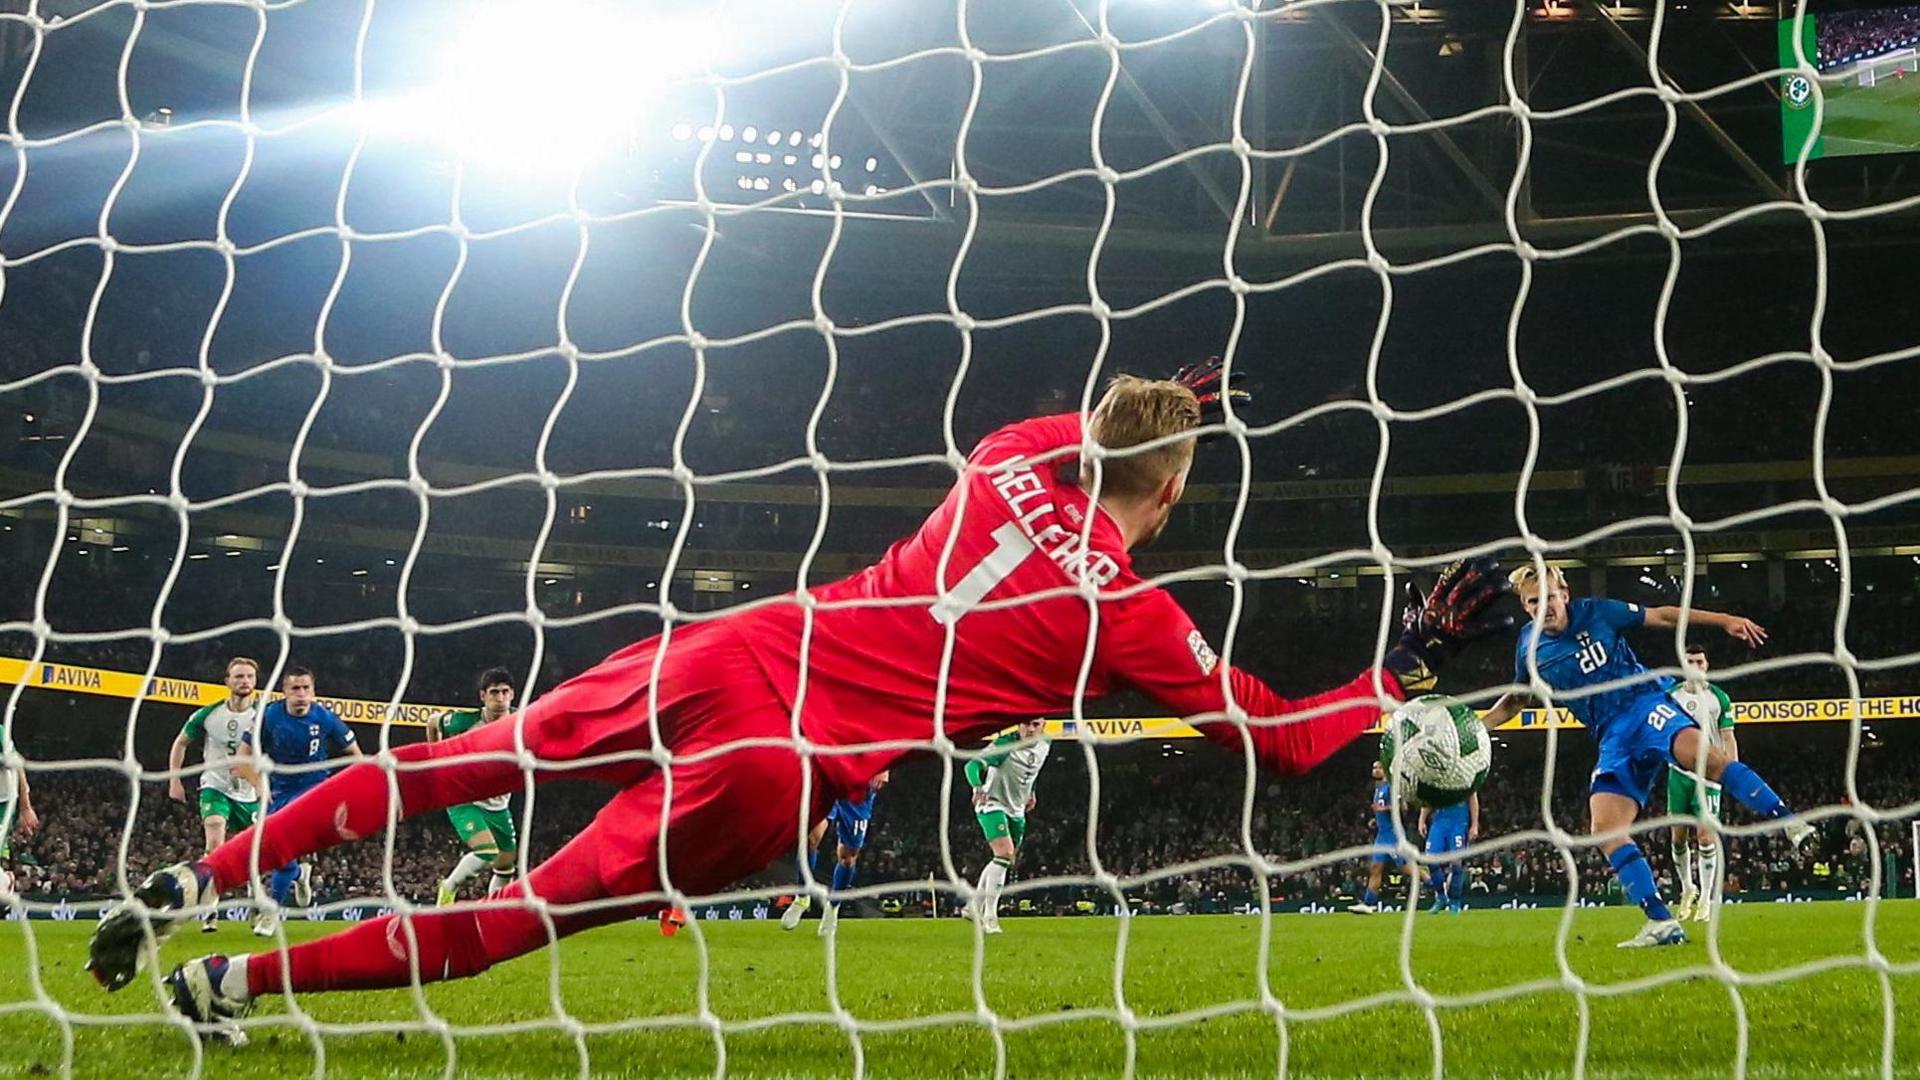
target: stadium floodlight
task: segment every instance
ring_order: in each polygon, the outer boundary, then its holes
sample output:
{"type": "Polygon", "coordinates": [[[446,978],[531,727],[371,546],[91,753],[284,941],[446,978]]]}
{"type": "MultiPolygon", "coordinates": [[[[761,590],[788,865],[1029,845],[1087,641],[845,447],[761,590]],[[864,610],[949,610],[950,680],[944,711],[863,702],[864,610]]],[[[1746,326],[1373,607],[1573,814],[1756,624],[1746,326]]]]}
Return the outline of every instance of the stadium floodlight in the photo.
{"type": "MultiPolygon", "coordinates": [[[[506,171],[573,171],[625,143],[668,84],[700,72],[709,60],[712,37],[700,21],[637,17],[600,3],[531,4],[515,2],[487,5],[469,17],[423,85],[407,92],[365,103],[363,121],[369,129],[435,145],[466,163],[506,171]]],[[[732,128],[722,127],[721,139],[731,139],[732,128]]]]}

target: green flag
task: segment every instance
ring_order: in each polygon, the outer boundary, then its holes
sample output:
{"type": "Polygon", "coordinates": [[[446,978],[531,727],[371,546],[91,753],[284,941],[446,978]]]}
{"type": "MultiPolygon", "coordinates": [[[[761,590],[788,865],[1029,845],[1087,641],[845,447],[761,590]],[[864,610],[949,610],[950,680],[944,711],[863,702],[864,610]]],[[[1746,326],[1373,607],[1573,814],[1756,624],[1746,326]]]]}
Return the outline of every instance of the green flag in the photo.
{"type": "MultiPolygon", "coordinates": [[[[1824,137],[1815,134],[1819,112],[1813,79],[1803,71],[1791,71],[1782,77],[1781,98],[1783,142],[1783,160],[1790,164],[1798,161],[1804,151],[1808,161],[1824,155],[1824,137]]],[[[1802,51],[1809,62],[1816,56],[1815,15],[1807,14],[1803,19],[1785,18],[1778,23],[1779,64],[1784,68],[1797,68],[1802,62],[1794,47],[1796,26],[1802,51]]]]}

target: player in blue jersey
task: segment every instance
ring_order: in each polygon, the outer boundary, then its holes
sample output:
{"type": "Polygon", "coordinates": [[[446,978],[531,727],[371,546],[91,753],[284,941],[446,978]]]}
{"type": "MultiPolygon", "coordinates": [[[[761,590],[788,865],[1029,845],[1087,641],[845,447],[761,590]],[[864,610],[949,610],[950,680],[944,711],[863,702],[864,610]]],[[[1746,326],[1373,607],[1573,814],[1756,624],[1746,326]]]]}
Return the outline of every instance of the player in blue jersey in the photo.
{"type": "MultiPolygon", "coordinates": [[[[1592,598],[1570,599],[1564,575],[1551,567],[1543,579],[1533,566],[1522,566],[1509,576],[1534,623],[1522,632],[1516,650],[1516,682],[1531,683],[1533,670],[1557,694],[1556,700],[1592,731],[1600,749],[1590,788],[1591,829],[1627,893],[1649,917],[1646,925],[1620,947],[1631,948],[1685,943],[1687,936],[1660,896],[1651,868],[1628,832],[1656,781],[1671,763],[1704,775],[1762,819],[1782,821],[1786,837],[1797,847],[1814,834],[1756,772],[1704,738],[1686,711],[1668,694],[1673,681],[1650,674],[1638,660],[1624,635],[1634,628],[1670,629],[1678,625],[1683,609],[1670,606],[1648,608],[1618,601],[1592,598]]],[[[1748,618],[1694,609],[1687,613],[1690,624],[1716,628],[1752,648],[1766,642],[1766,631],[1748,618]]],[[[1507,693],[1482,718],[1492,730],[1534,702],[1530,693],[1507,693]]]]}
{"type": "Polygon", "coordinates": [[[811,905],[811,898],[805,890],[816,866],[817,852],[828,824],[832,823],[836,833],[836,861],[832,876],[832,889],[822,913],[818,932],[822,936],[831,935],[836,929],[841,893],[853,885],[878,793],[889,780],[889,772],[884,770],[869,781],[865,798],[859,801],[837,799],[825,819],[815,824],[809,835],[804,869],[796,876],[802,890],[797,894],[782,917],[782,927],[786,930],[795,930],[811,905]]]}
{"type": "Polygon", "coordinates": [[[1369,880],[1361,901],[1350,905],[1348,911],[1357,914],[1371,915],[1380,912],[1380,890],[1386,866],[1390,861],[1397,867],[1405,867],[1405,858],[1390,849],[1399,842],[1392,811],[1393,797],[1391,784],[1380,764],[1376,761],[1372,767],[1371,810],[1374,816],[1375,833],[1373,842],[1376,848],[1370,856],[1369,880]]]}
{"type": "MultiPolygon", "coordinates": [[[[1473,793],[1467,800],[1437,809],[1422,807],[1418,828],[1426,840],[1425,853],[1429,856],[1443,856],[1463,849],[1478,838],[1480,811],[1478,793],[1473,793]]],[[[1467,871],[1463,861],[1457,858],[1435,862],[1431,870],[1430,883],[1434,896],[1428,911],[1435,914],[1447,909],[1458,915],[1464,910],[1467,871]]]]}
{"type": "MultiPolygon", "coordinates": [[[[264,756],[274,767],[267,775],[268,813],[276,812],[329,777],[334,769],[310,767],[344,757],[362,756],[351,730],[332,710],[317,702],[313,673],[308,668],[295,666],[285,670],[282,685],[283,698],[260,708],[256,729],[245,734],[235,768],[260,791],[261,775],[251,759],[264,756]]],[[[257,936],[270,937],[276,933],[280,908],[291,896],[300,907],[311,904],[312,873],[310,865],[294,861],[271,872],[270,894],[276,906],[256,918],[253,931],[257,936]]]]}

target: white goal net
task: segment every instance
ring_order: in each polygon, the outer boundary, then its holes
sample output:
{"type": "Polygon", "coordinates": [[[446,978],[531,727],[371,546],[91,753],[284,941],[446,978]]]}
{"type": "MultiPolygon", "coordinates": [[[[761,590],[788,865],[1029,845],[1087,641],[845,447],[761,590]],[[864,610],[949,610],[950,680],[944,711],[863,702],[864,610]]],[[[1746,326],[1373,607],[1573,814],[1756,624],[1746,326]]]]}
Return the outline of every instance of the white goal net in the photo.
{"type": "MultiPolygon", "coordinates": [[[[1824,111],[1824,89],[1915,72],[1913,49],[1822,75],[1813,55],[1775,66],[1776,21],[1754,5],[1366,0],[742,0],[710,4],[403,4],[382,0],[0,0],[0,440],[4,750],[13,914],[0,939],[0,1073],[203,1075],[252,1066],[338,1075],[918,1075],[1912,1075],[1920,928],[1897,903],[1920,843],[1912,599],[1919,587],[1910,222],[1920,195],[1874,164],[1776,163],[1781,109],[1824,111]],[[398,793],[394,753],[502,666],[526,703],[634,641],[703,627],[743,604],[800,604],[912,533],[990,430],[1033,415],[1089,410],[1114,373],[1159,376],[1215,354],[1256,389],[1219,424],[1161,541],[1134,565],[1195,615],[1194,659],[1246,666],[1291,695],[1321,691],[1380,661],[1398,635],[1403,588],[1466,556],[1565,571],[1574,592],[1686,612],[1677,628],[1640,635],[1645,666],[1684,679],[1688,643],[1706,641],[1751,762],[1819,833],[1804,851],[1730,799],[1712,840],[1681,841],[1702,819],[1668,809],[1664,769],[1633,832],[1670,904],[1695,880],[1686,843],[1719,844],[1724,895],[1682,948],[1615,952],[1641,922],[1587,826],[1593,742],[1539,675],[1515,677],[1512,632],[1471,647],[1442,672],[1441,690],[1484,710],[1509,691],[1546,700],[1494,736],[1493,770],[1466,846],[1428,857],[1417,806],[1388,802],[1394,836],[1371,832],[1371,733],[1301,778],[1210,747],[1144,697],[1079,694],[1055,717],[1026,842],[1000,900],[1006,933],[959,921],[992,857],[967,789],[984,740],[902,737],[868,749],[898,755],[850,884],[834,885],[841,820],[806,867],[818,774],[777,863],[716,893],[665,889],[572,909],[523,899],[547,922],[623,904],[642,914],[473,978],[366,994],[263,994],[231,1049],[171,1010],[167,970],[197,954],[285,950],[354,921],[427,913],[473,832],[435,811],[318,857],[313,903],[273,898],[270,865],[222,900],[215,934],[183,929],[123,993],[106,997],[82,973],[90,921],[156,869],[203,854],[200,742],[177,769],[166,756],[193,706],[221,701],[226,658],[252,656],[268,692],[303,667],[398,793]],[[833,895],[846,917],[836,934],[780,934],[790,902],[833,895]],[[1775,640],[1750,653],[1694,614],[1752,615],[1775,640]]],[[[581,778],[675,761],[670,747],[570,761],[515,754],[512,871],[522,875],[588,825],[610,794],[581,778]]],[[[484,907],[484,869],[454,891],[484,907]]]]}
{"type": "Polygon", "coordinates": [[[1910,48],[1890,52],[1882,56],[1861,62],[1855,66],[1856,82],[1860,87],[1870,87],[1888,78],[1899,78],[1920,72],[1920,51],[1910,48]]]}

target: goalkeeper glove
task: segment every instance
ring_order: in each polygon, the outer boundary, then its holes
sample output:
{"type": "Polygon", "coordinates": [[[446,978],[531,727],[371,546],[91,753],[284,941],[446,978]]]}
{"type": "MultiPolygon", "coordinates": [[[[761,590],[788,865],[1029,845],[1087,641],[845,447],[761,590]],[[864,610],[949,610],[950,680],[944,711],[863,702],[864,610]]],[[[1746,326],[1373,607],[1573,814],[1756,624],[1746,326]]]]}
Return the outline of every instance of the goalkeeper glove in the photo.
{"type": "MultiPolygon", "coordinates": [[[[1226,417],[1226,400],[1230,399],[1236,409],[1242,408],[1251,402],[1251,393],[1240,385],[1241,373],[1235,372],[1230,380],[1225,376],[1221,359],[1217,356],[1180,368],[1171,379],[1193,392],[1200,406],[1200,422],[1202,426],[1222,424],[1226,417]]],[[[1202,436],[1197,440],[1203,443],[1222,437],[1225,433],[1215,431],[1202,436]]]]}
{"type": "Polygon", "coordinates": [[[1491,556],[1451,563],[1423,599],[1411,580],[1407,584],[1408,602],[1402,614],[1402,634],[1383,659],[1383,667],[1395,676],[1405,694],[1414,695],[1431,692],[1437,684],[1437,670],[1465,643],[1515,625],[1514,615],[1490,610],[1497,600],[1512,588],[1491,556]]]}

